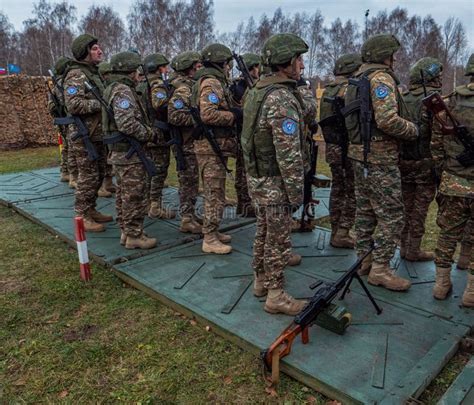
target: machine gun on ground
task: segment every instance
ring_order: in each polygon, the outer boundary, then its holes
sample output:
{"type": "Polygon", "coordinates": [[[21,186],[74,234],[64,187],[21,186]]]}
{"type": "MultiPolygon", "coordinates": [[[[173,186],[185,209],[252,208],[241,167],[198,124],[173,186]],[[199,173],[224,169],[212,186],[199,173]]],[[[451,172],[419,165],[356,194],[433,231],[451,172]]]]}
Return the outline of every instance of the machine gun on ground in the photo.
{"type": "Polygon", "coordinates": [[[428,97],[423,98],[422,102],[426,107],[434,116],[441,126],[442,132],[445,134],[450,134],[455,136],[464,147],[465,151],[455,157],[463,167],[471,167],[474,163],[474,140],[466,127],[460,123],[452,114],[444,102],[440,94],[436,92],[432,92],[428,97]],[[446,118],[443,117],[444,114],[446,118]]]}
{"type": "Polygon", "coordinates": [[[262,351],[261,356],[266,374],[271,372],[271,381],[274,385],[278,383],[279,379],[279,363],[282,358],[290,354],[292,345],[295,338],[300,334],[302,335],[302,340],[303,344],[309,343],[309,327],[314,324],[317,318],[331,303],[336,298],[340,291],[342,291],[340,300],[344,299],[345,295],[348,291],[354,278],[358,281],[376,310],[377,314],[381,314],[382,310],[377,304],[357,272],[363,261],[374,249],[373,245],[369,250],[362,255],[337,281],[329,283],[325,283],[319,288],[303,310],[296,316],[293,321],[277,338],[268,349],[262,351]]]}

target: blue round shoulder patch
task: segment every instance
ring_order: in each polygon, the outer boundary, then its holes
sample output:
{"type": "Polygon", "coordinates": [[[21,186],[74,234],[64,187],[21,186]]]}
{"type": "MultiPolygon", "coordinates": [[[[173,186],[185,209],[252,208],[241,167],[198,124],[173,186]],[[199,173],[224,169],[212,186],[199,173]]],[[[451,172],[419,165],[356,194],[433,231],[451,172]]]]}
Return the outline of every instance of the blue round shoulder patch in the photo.
{"type": "Polygon", "coordinates": [[[123,99],[118,102],[118,106],[123,109],[128,109],[130,107],[130,103],[127,99],[123,99]]]}
{"type": "Polygon", "coordinates": [[[160,99],[166,99],[167,97],[167,95],[165,93],[161,92],[157,92],[156,95],[157,98],[160,99]]]}
{"type": "Polygon", "coordinates": [[[388,87],[382,84],[381,84],[376,87],[375,92],[376,97],[380,99],[383,99],[387,97],[389,93],[389,91],[388,87]]]}
{"type": "Polygon", "coordinates": [[[217,95],[215,93],[211,93],[208,95],[208,99],[211,103],[216,104],[220,103],[219,102],[219,99],[217,95]]]}
{"type": "Polygon", "coordinates": [[[174,104],[173,104],[176,109],[182,109],[184,106],[184,104],[182,100],[178,99],[174,101],[174,104]]]}
{"type": "Polygon", "coordinates": [[[297,124],[294,120],[290,119],[285,119],[282,124],[282,128],[283,132],[287,135],[294,135],[296,132],[297,128],[297,124]]]}
{"type": "Polygon", "coordinates": [[[77,94],[78,91],[76,87],[75,86],[71,86],[66,89],[68,90],[66,90],[69,95],[73,95],[77,94]]]}

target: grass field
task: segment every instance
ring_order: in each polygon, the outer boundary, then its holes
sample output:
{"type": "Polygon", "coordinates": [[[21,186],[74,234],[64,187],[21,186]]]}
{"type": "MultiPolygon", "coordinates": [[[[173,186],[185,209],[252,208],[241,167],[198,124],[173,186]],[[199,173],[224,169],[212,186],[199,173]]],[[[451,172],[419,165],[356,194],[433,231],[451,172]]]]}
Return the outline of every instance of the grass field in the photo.
{"type": "MultiPolygon", "coordinates": [[[[93,282],[85,285],[78,278],[78,265],[76,252],[51,234],[7,208],[0,206],[0,352],[0,403],[39,402],[89,403],[120,402],[141,404],[162,402],[169,403],[256,403],[267,402],[323,404],[328,402],[327,398],[284,375],[276,399],[265,392],[258,358],[208,331],[203,327],[160,304],[140,291],[127,287],[106,268],[92,264],[93,282]]],[[[1,153],[0,174],[58,165],[57,147],[1,153]]],[[[434,405],[469,358],[464,354],[457,354],[423,395],[422,401],[434,405]]],[[[432,205],[427,226],[426,246],[433,248],[438,230],[434,223],[435,209],[432,205]]],[[[330,174],[327,165],[320,159],[320,172],[330,174]]],[[[173,169],[168,181],[172,186],[177,182],[173,169]]],[[[233,196],[233,190],[230,186],[228,195],[233,196]]]]}

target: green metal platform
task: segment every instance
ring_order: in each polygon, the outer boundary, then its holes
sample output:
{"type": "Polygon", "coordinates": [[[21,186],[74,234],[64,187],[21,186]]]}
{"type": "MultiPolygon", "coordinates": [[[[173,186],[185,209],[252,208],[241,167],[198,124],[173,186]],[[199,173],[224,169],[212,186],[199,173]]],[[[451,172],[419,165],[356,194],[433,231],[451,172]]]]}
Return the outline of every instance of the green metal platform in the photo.
{"type": "MultiPolygon", "coordinates": [[[[407,293],[393,293],[377,287],[369,287],[384,312],[378,316],[358,285],[354,285],[342,304],[352,313],[352,323],[344,335],[338,335],[318,326],[311,327],[309,345],[296,341],[291,354],[284,359],[281,366],[283,371],[332,398],[348,403],[376,403],[399,404],[410,398],[417,398],[456,351],[460,341],[474,326],[474,311],[458,307],[466,281],[466,273],[453,269],[454,294],[447,301],[434,301],[431,296],[434,274],[434,263],[406,263],[396,255],[392,261],[398,273],[412,279],[413,286],[407,293]]],[[[255,353],[268,346],[291,321],[291,317],[270,315],[263,311],[263,300],[254,297],[251,290],[252,276],[251,263],[255,224],[248,220],[236,217],[232,207],[227,207],[223,228],[233,236],[233,253],[222,256],[202,254],[200,236],[180,234],[177,221],[146,220],[146,231],[160,240],[157,248],[147,252],[129,251],[118,245],[119,233],[116,224],[108,225],[105,233],[86,235],[91,256],[112,267],[119,277],[179,311],[195,318],[222,336],[255,353]]],[[[72,210],[74,196],[64,183],[58,183],[58,169],[48,169],[40,171],[0,176],[0,201],[45,227],[73,245],[72,210]]],[[[329,247],[330,232],[319,227],[311,233],[292,234],[294,250],[303,256],[302,265],[286,269],[287,288],[290,293],[299,298],[310,297],[313,293],[308,286],[318,280],[330,282],[338,278],[355,260],[355,251],[329,247]]],[[[317,196],[321,201],[318,216],[326,214],[329,189],[321,189],[317,196]]],[[[114,199],[99,199],[98,209],[108,213],[114,213],[114,199]]],[[[458,388],[453,384],[451,398],[459,398],[466,385],[460,374],[458,388]]],[[[176,189],[168,188],[164,199],[171,205],[178,203],[176,189]]],[[[471,390],[463,398],[470,398],[471,390]]]]}

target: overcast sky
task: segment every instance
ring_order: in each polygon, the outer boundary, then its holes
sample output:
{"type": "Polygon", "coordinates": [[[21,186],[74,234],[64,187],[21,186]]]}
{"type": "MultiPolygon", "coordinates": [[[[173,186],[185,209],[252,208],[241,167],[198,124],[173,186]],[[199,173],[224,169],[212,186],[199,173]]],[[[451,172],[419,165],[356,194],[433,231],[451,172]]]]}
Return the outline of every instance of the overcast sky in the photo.
{"type": "MultiPolygon", "coordinates": [[[[365,9],[370,9],[370,14],[374,15],[385,9],[391,10],[398,6],[406,8],[410,15],[415,14],[422,15],[431,14],[438,23],[442,24],[451,16],[457,17],[464,23],[471,48],[474,42],[474,0],[452,0],[446,1],[430,0],[298,0],[214,0],[214,15],[216,26],[216,30],[220,32],[233,31],[239,22],[253,16],[258,20],[259,16],[264,13],[271,15],[279,5],[285,13],[292,13],[306,11],[311,13],[318,9],[320,10],[325,19],[325,23],[329,23],[338,17],[344,20],[351,18],[363,26],[365,9]]],[[[7,14],[17,30],[22,28],[22,21],[30,17],[35,1],[25,0],[0,0],[0,10],[7,14]]],[[[129,7],[133,0],[82,0],[70,2],[77,7],[79,16],[85,13],[90,5],[108,5],[113,7],[121,16],[125,20],[128,13],[129,7]]]]}

